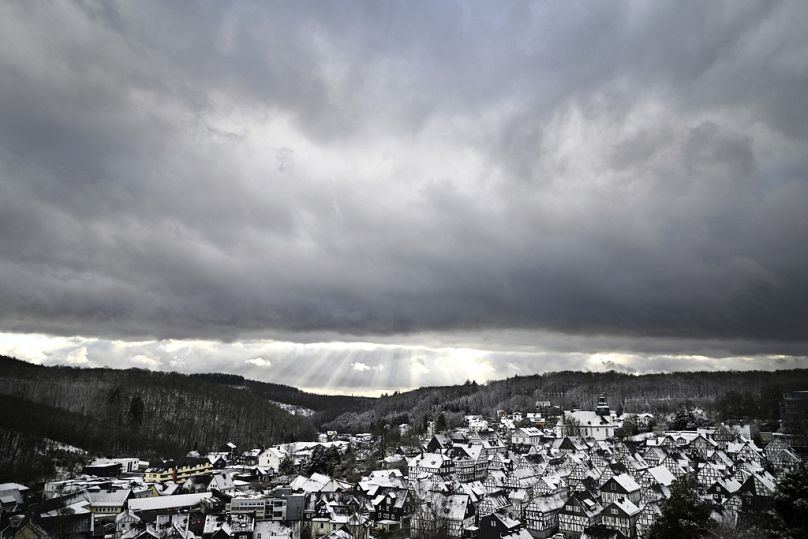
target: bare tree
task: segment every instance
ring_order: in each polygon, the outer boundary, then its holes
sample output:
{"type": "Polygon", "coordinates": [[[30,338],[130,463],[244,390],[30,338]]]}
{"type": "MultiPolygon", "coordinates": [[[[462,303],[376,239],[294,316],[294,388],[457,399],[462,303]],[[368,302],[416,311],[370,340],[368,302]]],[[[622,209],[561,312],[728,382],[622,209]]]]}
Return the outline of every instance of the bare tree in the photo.
{"type": "Polygon", "coordinates": [[[563,414],[562,417],[563,425],[562,434],[569,436],[580,436],[582,431],[581,429],[580,422],[577,418],[563,414]]]}

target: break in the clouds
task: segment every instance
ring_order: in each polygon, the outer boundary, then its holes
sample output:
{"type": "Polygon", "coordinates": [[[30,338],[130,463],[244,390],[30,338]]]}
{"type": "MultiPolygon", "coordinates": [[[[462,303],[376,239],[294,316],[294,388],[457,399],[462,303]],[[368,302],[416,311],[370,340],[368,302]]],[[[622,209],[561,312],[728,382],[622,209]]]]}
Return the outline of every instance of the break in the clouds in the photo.
{"type": "Polygon", "coordinates": [[[608,349],[609,342],[576,342],[576,351],[566,350],[561,336],[544,335],[542,346],[524,344],[485,348],[480,344],[466,347],[450,346],[434,342],[427,344],[389,344],[333,341],[304,343],[266,340],[245,340],[230,343],[200,340],[128,341],[78,337],[60,337],[32,334],[0,334],[0,353],[14,356],[37,364],[79,367],[113,367],[185,372],[211,371],[239,374],[249,378],[291,385],[308,391],[376,396],[382,393],[433,385],[450,385],[472,380],[482,383],[512,375],[527,375],[546,371],[579,370],[598,372],[614,370],[629,373],[666,372],[684,370],[765,370],[808,367],[808,355],[783,355],[759,353],[742,356],[725,351],[718,343],[704,346],[702,354],[683,354],[671,343],[658,342],[656,352],[630,352],[608,349]]]}
{"type": "MultiPolygon", "coordinates": [[[[376,353],[345,363],[343,371],[380,379],[399,364],[380,350],[428,334],[443,339],[482,332],[492,336],[484,350],[507,348],[509,331],[624,340],[660,339],[685,355],[698,355],[698,342],[730,342],[737,355],[804,355],[808,338],[808,210],[808,7],[802,2],[342,2],[338,3],[202,2],[9,2],[0,4],[0,330],[21,334],[77,335],[102,342],[147,342],[157,351],[166,343],[234,341],[327,334],[335,341],[376,342],[376,353]]],[[[284,369],[281,358],[262,349],[232,358],[243,372],[260,373],[284,369]]],[[[114,360],[168,369],[168,358],[127,349],[114,360]]],[[[220,368],[210,355],[186,357],[186,370],[220,368]]],[[[96,360],[80,347],[62,360],[79,366],[96,360]]],[[[425,355],[413,371],[436,372],[425,355]]],[[[493,369],[505,368],[506,360],[487,357],[493,369]]]]}

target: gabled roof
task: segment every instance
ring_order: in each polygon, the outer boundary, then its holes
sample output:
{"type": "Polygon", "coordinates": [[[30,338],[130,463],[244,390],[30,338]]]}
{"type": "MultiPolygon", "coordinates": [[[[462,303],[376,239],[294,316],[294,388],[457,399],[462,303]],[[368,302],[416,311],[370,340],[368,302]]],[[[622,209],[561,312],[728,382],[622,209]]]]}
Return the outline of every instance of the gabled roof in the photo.
{"type": "Polygon", "coordinates": [[[488,494],[484,486],[481,481],[473,481],[471,482],[461,483],[460,488],[464,493],[469,495],[473,502],[477,502],[484,498],[488,494]]]}
{"type": "Polygon", "coordinates": [[[627,498],[620,498],[609,503],[605,508],[606,511],[611,507],[615,507],[621,512],[623,517],[629,518],[633,517],[641,512],[641,509],[627,498]]]}
{"type": "Polygon", "coordinates": [[[656,520],[656,517],[660,516],[662,512],[659,503],[655,501],[651,501],[646,504],[642,507],[640,511],[641,515],[653,515],[653,520],[656,520]]]}
{"type": "Polygon", "coordinates": [[[552,444],[552,446],[561,449],[571,449],[577,451],[587,451],[588,447],[584,440],[578,436],[566,436],[562,439],[555,439],[552,444]]]}
{"type": "Polygon", "coordinates": [[[527,489],[522,488],[518,488],[511,491],[508,495],[509,500],[516,501],[522,503],[530,500],[531,496],[527,489]]]}
{"type": "Polygon", "coordinates": [[[501,494],[487,495],[481,503],[484,503],[489,510],[496,511],[506,508],[511,507],[510,501],[507,498],[507,497],[501,494]]]}
{"type": "Polygon", "coordinates": [[[604,484],[604,490],[608,490],[605,487],[608,484],[612,483],[616,483],[620,486],[623,491],[627,493],[634,492],[640,489],[640,485],[636,483],[636,482],[632,476],[628,474],[620,474],[612,477],[604,484]]]}
{"type": "Polygon", "coordinates": [[[130,509],[126,509],[128,510],[123,511],[116,516],[115,522],[121,522],[125,520],[132,520],[135,522],[140,522],[141,518],[137,515],[130,509]]]}
{"type": "Polygon", "coordinates": [[[521,528],[501,535],[500,539],[533,539],[532,535],[529,532],[526,528],[521,528]]]}
{"type": "Polygon", "coordinates": [[[429,442],[435,441],[440,447],[445,448],[452,446],[452,442],[450,438],[442,434],[435,434],[429,442]]]}
{"type": "Polygon", "coordinates": [[[464,520],[469,504],[470,500],[468,496],[464,494],[456,494],[447,497],[444,509],[447,518],[454,520],[464,520]]]}
{"type": "Polygon", "coordinates": [[[410,466],[429,468],[441,468],[447,459],[444,455],[436,453],[424,453],[424,454],[414,457],[408,461],[410,466]]]}
{"type": "Polygon", "coordinates": [[[484,455],[483,450],[483,446],[479,444],[475,444],[473,445],[469,445],[465,446],[465,450],[470,457],[476,460],[480,460],[484,455]]]}
{"type": "Polygon", "coordinates": [[[554,490],[564,486],[564,479],[560,475],[556,474],[546,475],[540,478],[540,482],[543,482],[549,489],[554,490]]]}
{"type": "Polygon", "coordinates": [[[602,512],[603,507],[597,500],[587,495],[583,495],[577,492],[571,495],[567,502],[569,504],[578,505],[583,511],[587,518],[593,518],[602,512]]]}
{"type": "Polygon", "coordinates": [[[656,483],[661,484],[666,486],[670,486],[675,480],[675,476],[663,465],[659,465],[659,466],[648,468],[648,472],[653,478],[656,483]]]}
{"type": "Polygon", "coordinates": [[[776,479],[767,472],[762,471],[758,471],[747,478],[743,485],[745,487],[757,478],[767,493],[757,492],[756,483],[753,486],[757,495],[767,495],[775,492],[776,486],[776,479]]]}
{"type": "Polygon", "coordinates": [[[147,524],[145,528],[138,528],[138,527],[130,529],[130,531],[122,536],[121,535],[121,539],[133,539],[151,537],[155,539],[159,538],[159,534],[155,528],[151,524],[147,524]]]}
{"type": "Polygon", "coordinates": [[[723,492],[727,494],[732,494],[736,492],[740,489],[742,485],[737,479],[733,478],[726,478],[715,481],[707,490],[710,493],[719,492],[723,492]]]}
{"type": "Polygon", "coordinates": [[[519,436],[523,436],[534,437],[543,435],[542,431],[535,427],[522,427],[517,429],[514,435],[519,436]]]}
{"type": "Polygon", "coordinates": [[[48,539],[52,536],[38,524],[32,520],[28,517],[26,517],[27,522],[21,523],[17,530],[17,533],[22,530],[27,528],[29,532],[34,533],[32,534],[41,539],[48,539]]]}
{"type": "Polygon", "coordinates": [[[539,511],[544,513],[558,511],[564,506],[566,500],[565,497],[559,494],[555,494],[550,496],[539,496],[534,498],[528,506],[528,510],[532,510],[539,511]]]}
{"type": "Polygon", "coordinates": [[[212,478],[208,488],[212,490],[215,488],[219,490],[231,490],[235,488],[233,482],[232,478],[230,475],[223,473],[216,473],[212,478]]]}
{"type": "Polygon", "coordinates": [[[671,495],[669,487],[661,484],[654,484],[646,490],[643,494],[643,499],[660,500],[665,499],[669,499],[671,495]]]}
{"type": "Polygon", "coordinates": [[[647,461],[648,459],[659,460],[663,459],[667,456],[665,452],[660,446],[647,446],[645,450],[644,457],[647,461]]]}
{"type": "Polygon", "coordinates": [[[322,538],[324,539],[354,539],[346,530],[341,529],[332,532],[322,538]]]}
{"type": "Polygon", "coordinates": [[[490,515],[491,518],[495,518],[497,520],[508,530],[512,530],[521,527],[521,522],[513,518],[507,514],[503,512],[495,512],[490,515]]]}
{"type": "Polygon", "coordinates": [[[163,489],[158,493],[162,496],[168,496],[173,495],[182,487],[178,484],[173,482],[168,482],[163,484],[163,489]]]}
{"type": "Polygon", "coordinates": [[[288,454],[279,448],[275,447],[270,447],[260,453],[259,457],[265,455],[269,455],[277,458],[284,459],[288,454]]]}
{"type": "Polygon", "coordinates": [[[299,476],[294,479],[290,485],[293,490],[301,490],[306,493],[319,492],[334,492],[347,490],[351,487],[346,483],[333,479],[328,476],[323,474],[316,473],[307,478],[304,476],[299,476]]]}

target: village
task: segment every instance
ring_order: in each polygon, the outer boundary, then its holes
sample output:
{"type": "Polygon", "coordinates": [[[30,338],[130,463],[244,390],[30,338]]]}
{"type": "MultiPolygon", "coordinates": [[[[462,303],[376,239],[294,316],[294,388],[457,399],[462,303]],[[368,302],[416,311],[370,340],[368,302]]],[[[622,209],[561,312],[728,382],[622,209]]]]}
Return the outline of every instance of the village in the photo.
{"type": "Polygon", "coordinates": [[[607,396],[602,394],[595,409],[553,412],[552,402],[538,401],[533,411],[499,411],[495,417],[467,415],[463,426],[449,429],[440,420],[428,422],[424,434],[414,435],[409,424],[386,425],[379,434],[321,433],[317,442],[295,442],[268,447],[242,448],[229,442],[208,453],[190,451],[184,458],[148,463],[136,457],[91,459],[79,471],[45,483],[39,492],[18,483],[0,483],[1,539],[89,538],[122,539],[369,539],[378,537],[511,539],[550,538],[647,538],[679,482],[710,507],[712,521],[734,529],[755,525],[770,512],[779,481],[802,462],[785,435],[771,434],[755,443],[748,427],[719,424],[678,431],[659,427],[676,423],[672,417],[656,417],[650,413],[618,414],[609,407],[607,396]]]}

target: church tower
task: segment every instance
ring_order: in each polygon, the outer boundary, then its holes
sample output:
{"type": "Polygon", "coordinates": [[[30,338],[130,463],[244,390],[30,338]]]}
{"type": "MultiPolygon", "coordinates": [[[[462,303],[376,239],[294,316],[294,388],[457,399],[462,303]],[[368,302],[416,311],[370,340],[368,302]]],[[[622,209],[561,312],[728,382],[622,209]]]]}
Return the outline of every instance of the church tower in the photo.
{"type": "Polygon", "coordinates": [[[597,406],[595,411],[597,415],[602,416],[610,416],[610,410],[608,405],[606,399],[605,393],[602,393],[599,398],[597,406]]]}

